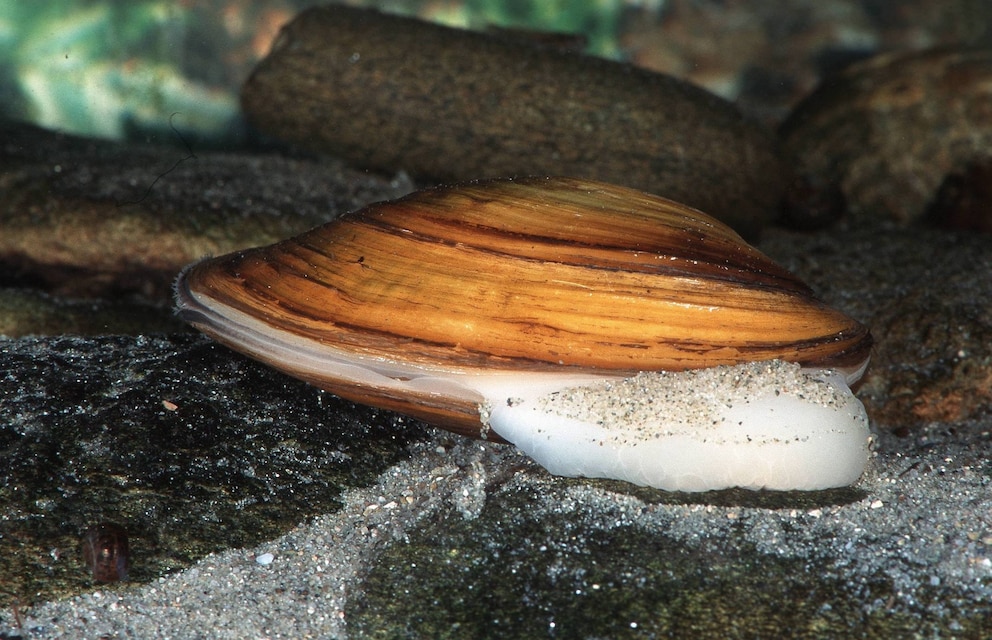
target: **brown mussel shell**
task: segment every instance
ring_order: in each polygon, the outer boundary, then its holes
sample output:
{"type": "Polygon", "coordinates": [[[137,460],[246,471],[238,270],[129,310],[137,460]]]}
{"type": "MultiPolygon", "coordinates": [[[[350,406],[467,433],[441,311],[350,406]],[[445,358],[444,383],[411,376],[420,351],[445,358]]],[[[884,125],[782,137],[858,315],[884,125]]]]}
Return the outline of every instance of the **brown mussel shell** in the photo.
{"type": "Polygon", "coordinates": [[[434,369],[504,371],[559,371],[628,376],[640,371],[689,369],[777,358],[806,365],[854,370],[866,363],[872,340],[865,326],[818,301],[801,281],[742,240],[734,231],[711,217],[676,202],[628,188],[572,178],[528,178],[479,181],[418,192],[394,201],[372,204],[294,238],[273,245],[206,260],[186,270],[177,284],[180,312],[192,324],[218,340],[342,397],[399,411],[465,433],[479,434],[478,402],[450,401],[435,394],[400,394],[297,370],[282,355],[238,342],[221,323],[205,314],[193,298],[208,299],[263,323],[266,328],[318,345],[329,345],[365,360],[398,361],[434,369]]]}

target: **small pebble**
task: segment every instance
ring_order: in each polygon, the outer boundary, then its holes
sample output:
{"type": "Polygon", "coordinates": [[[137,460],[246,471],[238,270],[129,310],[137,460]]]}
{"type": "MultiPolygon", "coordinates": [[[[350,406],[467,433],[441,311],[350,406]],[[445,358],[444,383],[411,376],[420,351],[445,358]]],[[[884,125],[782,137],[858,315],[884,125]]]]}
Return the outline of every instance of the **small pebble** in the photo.
{"type": "Polygon", "coordinates": [[[255,559],[258,564],[263,566],[267,566],[271,564],[274,559],[274,555],[271,553],[265,553],[258,555],[255,559]]]}
{"type": "Polygon", "coordinates": [[[83,560],[95,582],[109,583],[127,580],[130,563],[130,552],[127,531],[121,526],[107,522],[103,522],[90,527],[84,532],[82,540],[82,550],[83,560]]]}

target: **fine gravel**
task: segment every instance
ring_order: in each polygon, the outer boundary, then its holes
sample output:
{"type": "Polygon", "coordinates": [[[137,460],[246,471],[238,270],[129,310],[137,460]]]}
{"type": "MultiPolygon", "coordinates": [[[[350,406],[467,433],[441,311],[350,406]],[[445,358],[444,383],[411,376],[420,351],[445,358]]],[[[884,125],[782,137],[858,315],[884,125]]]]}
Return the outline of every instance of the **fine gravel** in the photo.
{"type": "MultiPolygon", "coordinates": [[[[363,581],[386,549],[404,546],[418,529],[429,529],[446,518],[471,524],[499,496],[524,493],[530,497],[529,516],[547,527],[549,539],[559,534],[555,522],[577,523],[584,535],[633,527],[667,537],[686,548],[703,551],[714,546],[748,548],[760,556],[800,560],[814,572],[841,582],[861,620],[875,620],[880,613],[909,618],[920,637],[962,634],[973,638],[992,631],[974,622],[976,613],[988,615],[992,598],[992,496],[990,492],[989,429],[971,425],[955,434],[932,431],[903,439],[881,436],[870,468],[846,500],[777,502],[767,494],[703,500],[658,500],[656,492],[639,493],[617,483],[600,483],[551,478],[509,447],[452,438],[439,432],[414,445],[411,457],[386,470],[372,487],[347,491],[340,511],[321,516],[264,545],[209,555],[190,568],[147,584],[102,590],[31,608],[18,628],[6,618],[1,637],[59,638],[100,637],[143,638],[285,638],[367,636],[348,625],[363,581]],[[881,581],[890,586],[884,599],[874,586],[881,581]],[[275,557],[269,565],[260,564],[257,559],[268,552],[275,557]]],[[[554,617],[545,628],[501,627],[511,637],[556,637],[554,617]]],[[[628,637],[647,636],[648,620],[619,619],[628,637]]],[[[441,635],[459,637],[458,611],[450,611],[451,626],[441,635]]],[[[872,636],[851,619],[853,636],[872,636]]],[[[559,628],[563,637],[584,636],[580,630],[559,628]]],[[[535,554],[547,548],[534,539],[535,554]]],[[[599,584],[584,584],[586,591],[600,588],[599,584]]]]}

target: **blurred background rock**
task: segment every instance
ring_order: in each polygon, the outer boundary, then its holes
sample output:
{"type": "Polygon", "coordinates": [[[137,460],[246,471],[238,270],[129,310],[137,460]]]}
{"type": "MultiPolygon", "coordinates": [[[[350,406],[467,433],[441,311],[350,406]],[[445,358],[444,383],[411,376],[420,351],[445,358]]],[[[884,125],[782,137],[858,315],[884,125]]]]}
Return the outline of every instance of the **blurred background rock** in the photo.
{"type": "MultiPolygon", "coordinates": [[[[80,135],[147,141],[177,142],[168,124],[171,113],[179,130],[197,133],[199,144],[232,146],[244,141],[236,94],[250,70],[268,51],[281,26],[306,7],[322,3],[309,0],[155,0],[134,1],[56,0],[33,2],[2,0],[0,4],[0,115],[80,135]]],[[[885,2],[874,0],[723,0],[516,0],[365,0],[346,3],[417,16],[455,26],[483,29],[498,27],[583,34],[589,52],[687,79],[737,103],[746,111],[773,125],[825,75],[881,51],[922,49],[947,44],[989,45],[992,5],[980,0],[885,2]]]]}

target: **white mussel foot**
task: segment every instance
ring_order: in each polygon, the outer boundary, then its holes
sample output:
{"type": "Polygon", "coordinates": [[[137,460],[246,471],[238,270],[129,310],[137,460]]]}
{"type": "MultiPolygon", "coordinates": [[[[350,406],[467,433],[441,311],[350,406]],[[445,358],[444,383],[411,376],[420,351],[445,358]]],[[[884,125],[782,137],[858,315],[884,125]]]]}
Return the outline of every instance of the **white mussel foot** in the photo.
{"type": "Polygon", "coordinates": [[[629,378],[601,381],[555,389],[550,385],[531,385],[527,388],[486,390],[489,401],[486,417],[491,428],[556,475],[619,479],[667,490],[702,491],[735,487],[780,490],[814,490],[850,485],[862,475],[869,458],[869,427],[864,408],[848,387],[845,376],[833,371],[803,369],[798,365],[777,360],[680,372],[649,372],[629,378]]]}

